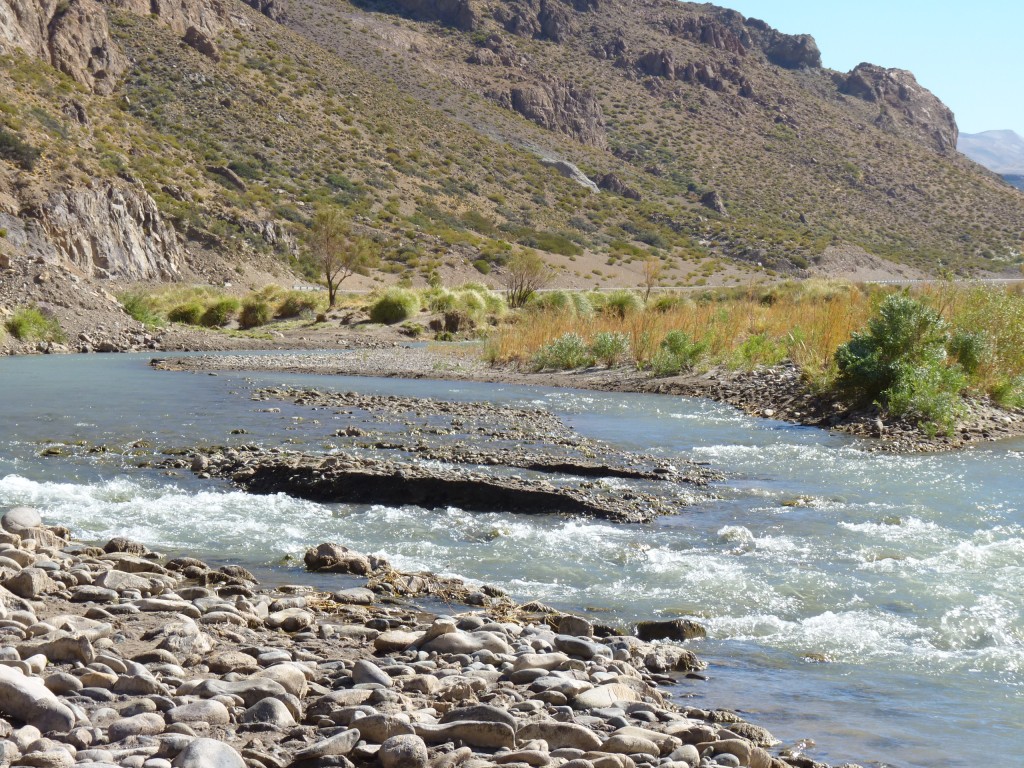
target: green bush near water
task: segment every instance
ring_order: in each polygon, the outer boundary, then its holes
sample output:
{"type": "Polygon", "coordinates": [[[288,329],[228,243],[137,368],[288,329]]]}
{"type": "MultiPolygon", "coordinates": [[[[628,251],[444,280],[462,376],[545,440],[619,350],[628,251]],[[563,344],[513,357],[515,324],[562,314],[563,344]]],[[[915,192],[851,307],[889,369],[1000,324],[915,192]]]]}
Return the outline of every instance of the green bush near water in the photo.
{"type": "Polygon", "coordinates": [[[256,295],[245,300],[242,304],[241,311],[239,317],[239,327],[244,330],[250,329],[265,325],[271,320],[272,311],[271,306],[266,300],[256,295]]]}
{"type": "Polygon", "coordinates": [[[707,350],[707,343],[693,340],[686,332],[679,330],[673,330],[668,333],[662,341],[651,362],[651,366],[654,373],[659,376],[675,375],[692,369],[707,350]]]}
{"type": "Polygon", "coordinates": [[[601,332],[594,336],[590,346],[590,351],[595,359],[610,368],[616,366],[629,354],[630,348],[629,338],[624,333],[616,332],[601,332]]]}
{"type": "Polygon", "coordinates": [[[200,325],[205,309],[204,305],[197,301],[177,305],[168,312],[168,319],[173,322],[191,325],[200,325]]]}
{"type": "Polygon", "coordinates": [[[400,288],[392,288],[387,290],[370,306],[369,317],[372,322],[384,324],[395,324],[409,319],[419,311],[420,305],[418,296],[412,291],[400,288]]]}
{"type": "Polygon", "coordinates": [[[24,342],[30,342],[35,341],[61,343],[66,342],[66,337],[57,320],[45,314],[36,307],[26,307],[16,311],[4,324],[7,331],[18,340],[24,342]]]}
{"type": "Polygon", "coordinates": [[[960,395],[967,382],[961,365],[950,364],[947,345],[952,341],[948,323],[933,309],[905,294],[892,294],[883,300],[865,331],[854,333],[850,341],[838,348],[835,358],[839,373],[835,385],[861,404],[876,402],[894,415],[916,419],[922,428],[933,434],[939,431],[951,433],[965,410],[960,395]]]}
{"type": "Polygon", "coordinates": [[[575,333],[566,333],[543,347],[537,352],[533,359],[533,365],[536,370],[552,369],[561,370],[568,370],[592,366],[595,361],[591,349],[580,335],[575,333]]]}
{"type": "Polygon", "coordinates": [[[212,304],[205,309],[200,320],[201,325],[208,328],[223,327],[229,324],[234,318],[241,307],[241,302],[237,299],[232,297],[228,297],[217,301],[212,304]]]}

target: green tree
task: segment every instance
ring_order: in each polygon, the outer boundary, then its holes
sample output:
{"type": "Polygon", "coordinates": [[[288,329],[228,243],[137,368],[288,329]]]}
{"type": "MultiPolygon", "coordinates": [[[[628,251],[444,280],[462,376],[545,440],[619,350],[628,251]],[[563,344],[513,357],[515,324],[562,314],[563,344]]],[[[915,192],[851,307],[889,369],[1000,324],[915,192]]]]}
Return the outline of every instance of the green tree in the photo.
{"type": "Polygon", "coordinates": [[[377,251],[373,242],[367,238],[353,235],[349,222],[338,208],[322,208],[316,214],[308,239],[309,254],[322,273],[328,290],[328,309],[335,307],[338,290],[345,279],[355,273],[364,274],[377,262],[377,251]]]}
{"type": "Polygon", "coordinates": [[[552,271],[534,251],[520,252],[512,257],[507,264],[502,280],[505,287],[507,303],[513,308],[519,308],[525,305],[533,294],[550,283],[553,278],[552,271]]]}

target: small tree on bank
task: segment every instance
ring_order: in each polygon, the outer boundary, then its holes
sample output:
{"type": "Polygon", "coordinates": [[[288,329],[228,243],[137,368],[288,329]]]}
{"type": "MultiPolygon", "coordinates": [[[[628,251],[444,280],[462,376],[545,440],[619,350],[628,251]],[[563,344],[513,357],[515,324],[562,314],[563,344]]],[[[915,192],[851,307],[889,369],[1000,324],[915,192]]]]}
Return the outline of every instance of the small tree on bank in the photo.
{"type": "Polygon", "coordinates": [[[653,288],[657,286],[661,279],[663,270],[661,261],[653,257],[649,257],[643,261],[643,282],[645,291],[644,296],[644,303],[648,303],[653,288]]]}
{"type": "Polygon", "coordinates": [[[316,213],[308,239],[310,256],[322,273],[328,290],[328,310],[335,306],[337,294],[343,281],[354,273],[365,274],[376,262],[377,256],[375,246],[368,238],[352,236],[349,222],[340,210],[335,208],[323,208],[316,213]]]}
{"type": "Polygon", "coordinates": [[[505,287],[507,303],[513,308],[521,308],[535,292],[548,285],[553,277],[552,271],[535,252],[529,251],[516,254],[507,263],[503,281],[505,287]]]}

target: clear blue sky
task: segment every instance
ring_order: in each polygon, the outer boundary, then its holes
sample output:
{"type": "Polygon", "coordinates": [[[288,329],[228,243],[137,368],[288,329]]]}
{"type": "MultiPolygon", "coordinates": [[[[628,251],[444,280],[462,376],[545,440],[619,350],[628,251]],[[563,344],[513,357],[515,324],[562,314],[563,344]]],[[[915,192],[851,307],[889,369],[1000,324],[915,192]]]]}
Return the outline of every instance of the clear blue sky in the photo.
{"type": "Polygon", "coordinates": [[[818,43],[826,67],[846,72],[864,60],[884,67],[908,69],[954,111],[961,132],[973,133],[993,129],[1013,129],[1024,136],[1024,0],[976,0],[969,2],[906,0],[864,0],[840,3],[833,0],[714,0],[715,4],[732,8],[747,16],[759,18],[783,32],[812,34],[818,43]]]}

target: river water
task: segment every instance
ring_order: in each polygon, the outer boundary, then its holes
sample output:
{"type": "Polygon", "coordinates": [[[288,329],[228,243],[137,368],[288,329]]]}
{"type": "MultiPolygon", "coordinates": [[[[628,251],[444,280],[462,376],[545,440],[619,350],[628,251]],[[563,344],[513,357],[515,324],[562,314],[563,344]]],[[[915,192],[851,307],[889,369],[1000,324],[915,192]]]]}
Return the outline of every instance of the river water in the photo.
{"type": "Polygon", "coordinates": [[[1024,440],[1008,441],[954,454],[899,456],[870,454],[858,440],[742,415],[706,400],[455,382],[266,374],[200,375],[154,371],[145,355],[0,358],[0,505],[36,504],[49,522],[70,525],[80,538],[99,541],[122,534],[165,551],[245,564],[271,580],[301,582],[311,578],[298,567],[304,548],[326,540],[385,555],[401,568],[429,570],[499,584],[521,599],[537,599],[606,623],[656,617],[695,616],[709,628],[709,638],[691,646],[710,663],[707,681],[684,681],[674,691],[677,701],[739,710],[789,744],[813,738],[807,755],[819,760],[915,768],[1020,765],[1024,740],[1024,440]],[[581,433],[628,449],[707,462],[728,476],[677,513],[649,525],[624,526],[574,519],[376,506],[325,505],[278,496],[250,497],[220,482],[135,468],[140,453],[201,443],[259,443],[322,449],[336,426],[329,416],[286,403],[253,403],[246,393],[258,385],[285,385],[538,406],[553,410],[581,433]],[[41,458],[42,449],[55,444],[70,455],[41,458]]]}

